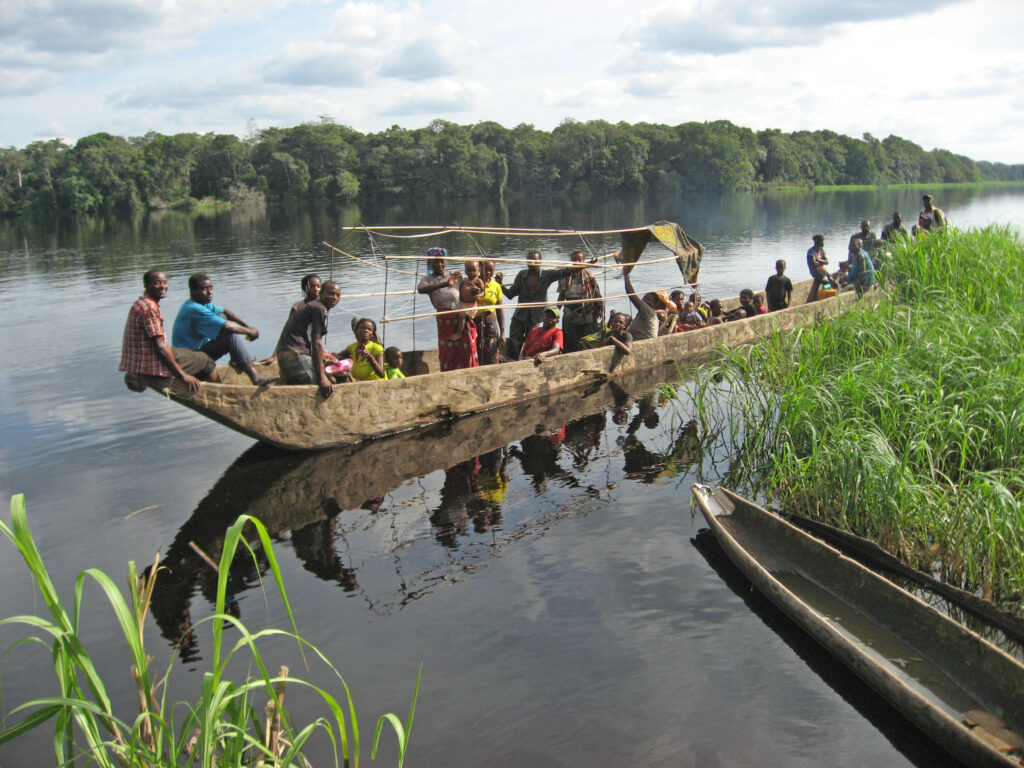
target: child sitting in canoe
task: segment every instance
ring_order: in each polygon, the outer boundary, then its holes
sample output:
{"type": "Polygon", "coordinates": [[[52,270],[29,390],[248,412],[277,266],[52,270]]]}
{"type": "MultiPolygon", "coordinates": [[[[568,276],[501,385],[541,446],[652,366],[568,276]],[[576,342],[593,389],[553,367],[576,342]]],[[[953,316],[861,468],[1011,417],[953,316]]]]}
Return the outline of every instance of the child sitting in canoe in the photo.
{"type": "Polygon", "coordinates": [[[632,337],[627,328],[631,320],[630,316],[622,312],[612,311],[608,321],[608,326],[601,331],[583,337],[579,342],[579,349],[591,349],[603,346],[614,346],[624,354],[631,354],[632,337]]]}
{"type": "Polygon", "coordinates": [[[403,356],[401,351],[398,347],[392,346],[384,349],[384,361],[385,379],[406,378],[401,369],[403,364],[403,356]]]}
{"type": "Polygon", "coordinates": [[[457,315],[458,323],[455,332],[450,336],[450,341],[456,341],[462,338],[466,331],[466,325],[476,316],[477,300],[485,292],[486,287],[480,276],[480,269],[479,262],[473,260],[465,261],[464,267],[465,275],[460,284],[459,289],[460,305],[463,311],[457,315]]]}
{"type": "Polygon", "coordinates": [[[368,318],[360,318],[353,324],[356,340],[337,355],[340,360],[351,359],[353,363],[349,374],[357,381],[379,380],[386,378],[386,373],[384,367],[384,349],[377,338],[375,321],[368,318]]]}

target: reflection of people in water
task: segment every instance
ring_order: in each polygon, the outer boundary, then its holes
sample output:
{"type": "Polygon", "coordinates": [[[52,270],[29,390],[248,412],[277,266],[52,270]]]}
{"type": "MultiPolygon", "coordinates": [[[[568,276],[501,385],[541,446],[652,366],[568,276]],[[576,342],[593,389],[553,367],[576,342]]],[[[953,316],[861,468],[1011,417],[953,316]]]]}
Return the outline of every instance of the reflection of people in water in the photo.
{"type": "Polygon", "coordinates": [[[503,447],[479,456],[480,472],[478,479],[479,494],[473,499],[470,514],[473,520],[475,533],[485,533],[496,525],[500,525],[502,518],[501,505],[507,495],[509,484],[508,464],[511,457],[503,447]]]}
{"type": "Polygon", "coordinates": [[[510,446],[509,453],[519,459],[523,472],[531,477],[533,486],[536,492],[541,493],[546,489],[547,478],[560,478],[568,487],[578,487],[579,483],[573,475],[558,465],[562,442],[565,438],[565,427],[563,426],[553,432],[545,433],[543,426],[537,426],[535,435],[530,435],[522,439],[519,446],[510,446]]]}
{"type": "Polygon", "coordinates": [[[686,466],[693,462],[698,454],[700,443],[697,422],[692,420],[683,426],[675,436],[669,450],[663,453],[652,451],[645,446],[637,436],[640,426],[644,426],[648,429],[656,429],[660,423],[660,418],[657,408],[657,393],[649,393],[639,400],[636,414],[630,422],[623,437],[619,438],[624,457],[624,468],[627,476],[647,484],[655,482],[665,474],[676,475],[686,466]]]}
{"type": "Polygon", "coordinates": [[[574,468],[579,471],[584,471],[600,445],[601,437],[606,426],[606,416],[604,412],[599,412],[573,421],[566,426],[565,448],[572,455],[574,468]]]}
{"type": "MultiPolygon", "coordinates": [[[[204,613],[211,612],[216,602],[218,575],[216,568],[206,558],[218,563],[223,549],[225,533],[241,511],[247,509],[264,487],[253,479],[268,473],[259,453],[229,471],[200,503],[191,517],[180,529],[161,560],[150,609],[162,635],[177,648],[182,661],[191,662],[201,658],[191,616],[192,600],[197,595],[202,595],[210,606],[204,613]]],[[[354,572],[342,566],[335,551],[332,521],[341,509],[328,498],[319,511],[327,518],[295,530],[291,538],[294,549],[306,569],[321,578],[336,582],[348,591],[357,588],[354,572]]],[[[256,558],[240,546],[230,567],[224,611],[235,616],[241,616],[239,596],[247,590],[259,586],[269,569],[269,562],[259,540],[249,535],[256,558]]],[[[289,529],[279,523],[270,533],[278,533],[289,529]]],[[[303,523],[311,517],[300,514],[303,523]]],[[[245,533],[253,534],[248,526],[245,533]]]]}
{"type": "MultiPolygon", "coordinates": [[[[162,635],[170,642],[177,645],[182,662],[191,662],[201,658],[191,616],[191,601],[196,594],[201,594],[215,606],[219,572],[192,548],[191,528],[185,524],[161,561],[150,607],[152,613],[162,635]]],[[[246,551],[239,551],[231,564],[225,597],[225,612],[238,618],[241,614],[238,594],[258,584],[269,566],[261,547],[256,546],[256,559],[246,551]]],[[[223,541],[223,530],[218,540],[199,539],[209,548],[203,550],[205,555],[217,561],[223,541]]]]}
{"type": "Polygon", "coordinates": [[[480,471],[479,456],[449,467],[445,472],[445,479],[440,492],[440,504],[430,517],[430,521],[434,528],[435,537],[439,543],[446,547],[454,549],[457,545],[457,537],[467,532],[469,515],[467,507],[468,500],[479,493],[478,478],[480,471]]]}
{"type": "Polygon", "coordinates": [[[322,580],[337,582],[345,592],[352,592],[358,587],[355,570],[343,566],[335,548],[334,522],[336,518],[333,516],[328,519],[315,522],[291,533],[291,543],[304,568],[322,580]]]}

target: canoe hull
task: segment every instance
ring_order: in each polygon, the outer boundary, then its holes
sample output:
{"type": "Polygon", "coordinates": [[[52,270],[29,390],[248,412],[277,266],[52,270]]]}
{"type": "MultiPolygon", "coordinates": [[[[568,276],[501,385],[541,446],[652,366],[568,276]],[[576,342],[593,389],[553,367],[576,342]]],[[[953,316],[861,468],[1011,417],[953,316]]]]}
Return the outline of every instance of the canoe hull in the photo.
{"type": "Polygon", "coordinates": [[[796,573],[817,585],[904,645],[911,647],[963,691],[963,699],[999,716],[1019,732],[1024,711],[1024,665],[907,592],[778,517],[721,488],[713,494],[699,485],[692,492],[704,517],[726,554],[764,595],[920,729],[951,754],[973,766],[1021,766],[1018,760],[986,744],[984,733],[968,728],[950,707],[881,656],[841,627],[841,622],[815,608],[785,582],[778,574],[796,573]]]}
{"type": "MultiPolygon", "coordinates": [[[[784,311],[634,343],[630,356],[609,347],[556,356],[537,366],[531,360],[438,373],[436,353],[407,353],[407,366],[415,374],[403,379],[355,383],[338,386],[331,398],[321,398],[315,385],[255,387],[225,366],[222,384],[204,383],[198,393],[190,394],[175,386],[166,392],[174,400],[226,426],[268,444],[287,449],[306,450],[339,447],[440,422],[561,391],[574,389],[636,371],[664,368],[670,372],[678,362],[725,347],[751,342],[774,331],[808,326],[842,311],[857,298],[851,293],[822,301],[792,307],[784,311]]],[[[793,297],[805,295],[806,284],[798,284],[793,297]]]]}

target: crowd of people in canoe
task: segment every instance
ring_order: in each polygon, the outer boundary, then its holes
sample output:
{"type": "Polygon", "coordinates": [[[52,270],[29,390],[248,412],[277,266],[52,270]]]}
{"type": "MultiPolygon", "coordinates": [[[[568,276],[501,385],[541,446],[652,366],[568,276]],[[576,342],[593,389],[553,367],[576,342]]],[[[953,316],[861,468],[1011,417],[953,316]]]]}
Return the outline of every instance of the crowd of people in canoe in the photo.
{"type": "MultiPolygon", "coordinates": [[[[631,282],[632,263],[621,266],[625,290],[636,315],[613,311],[606,316],[603,298],[582,249],[571,252],[569,266],[543,270],[540,252],[527,252],[527,265],[508,286],[492,261],[480,259],[465,260],[462,272],[448,270],[448,250],[436,245],[426,251],[426,273],[415,289],[428,296],[436,313],[439,368],[445,371],[531,358],[537,365],[556,355],[608,345],[628,356],[634,342],[672,333],[687,331],[788,308],[794,287],[786,274],[786,261],[778,260],[763,293],[742,289],[737,308],[725,313],[719,300],[704,301],[698,292],[656,290],[639,295],[631,282]],[[505,334],[504,299],[518,299],[505,334]],[[557,285],[557,302],[549,303],[550,286],[557,285]]],[[[144,294],[131,306],[124,333],[120,368],[130,389],[141,391],[151,385],[160,388],[177,378],[191,391],[198,391],[201,381],[219,381],[215,362],[225,355],[258,386],[268,385],[244,343],[259,337],[259,331],[229,309],[214,304],[212,278],[199,272],[188,279],[190,297],[180,306],[168,344],[159,302],[167,295],[168,281],[163,272],[152,269],[144,275],[144,294]]],[[[292,305],[274,351],[282,384],[315,384],[326,398],[340,382],[404,378],[402,352],[396,347],[382,347],[373,318],[355,318],[352,323],[354,340],[334,355],[325,351],[329,312],[342,298],[339,283],[309,273],[300,280],[304,298],[292,305]]],[[[909,235],[898,211],[877,238],[866,219],[849,241],[848,257],[830,274],[822,234],[815,234],[806,259],[813,282],[808,302],[847,290],[870,290],[886,242],[909,235]]],[[[945,215],[926,194],[915,234],[945,226],[945,215]]]]}

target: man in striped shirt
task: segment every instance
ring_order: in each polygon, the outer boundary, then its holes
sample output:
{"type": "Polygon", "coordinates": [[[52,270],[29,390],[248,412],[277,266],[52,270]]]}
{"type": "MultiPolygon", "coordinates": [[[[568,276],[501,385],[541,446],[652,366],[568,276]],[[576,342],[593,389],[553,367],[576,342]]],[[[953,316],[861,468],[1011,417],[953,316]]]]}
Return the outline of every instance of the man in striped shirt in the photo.
{"type": "Polygon", "coordinates": [[[167,295],[168,283],[165,274],[157,270],[151,270],[144,274],[144,293],[132,306],[125,326],[119,370],[125,372],[126,385],[134,391],[143,391],[148,384],[163,387],[175,379],[181,380],[190,392],[198,391],[201,379],[217,381],[214,361],[206,354],[193,350],[172,350],[166,339],[164,319],[158,302],[167,295]]]}

